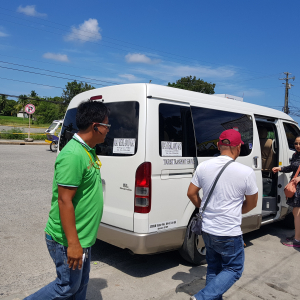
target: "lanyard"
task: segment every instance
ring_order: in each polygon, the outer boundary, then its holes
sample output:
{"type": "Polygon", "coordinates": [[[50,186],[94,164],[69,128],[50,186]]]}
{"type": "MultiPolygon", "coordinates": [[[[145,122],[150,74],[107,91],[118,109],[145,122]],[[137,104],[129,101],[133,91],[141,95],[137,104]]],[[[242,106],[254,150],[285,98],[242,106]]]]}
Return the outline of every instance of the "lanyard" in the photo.
{"type": "Polygon", "coordinates": [[[83,147],[84,149],[88,155],[90,159],[92,166],[96,169],[100,169],[102,165],[102,164],[97,155],[96,156],[96,162],[93,161],[91,156],[90,154],[84,146],[83,147]],[[94,165],[96,164],[97,166],[94,165]]]}

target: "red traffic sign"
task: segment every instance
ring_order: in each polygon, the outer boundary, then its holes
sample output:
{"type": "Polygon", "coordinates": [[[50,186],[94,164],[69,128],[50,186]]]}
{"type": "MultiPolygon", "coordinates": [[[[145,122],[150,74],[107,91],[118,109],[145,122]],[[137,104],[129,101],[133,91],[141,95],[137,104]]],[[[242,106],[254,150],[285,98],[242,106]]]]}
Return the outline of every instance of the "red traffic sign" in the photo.
{"type": "Polygon", "coordinates": [[[33,114],[35,111],[35,106],[32,104],[27,104],[25,107],[25,109],[26,113],[31,114],[33,114]]]}

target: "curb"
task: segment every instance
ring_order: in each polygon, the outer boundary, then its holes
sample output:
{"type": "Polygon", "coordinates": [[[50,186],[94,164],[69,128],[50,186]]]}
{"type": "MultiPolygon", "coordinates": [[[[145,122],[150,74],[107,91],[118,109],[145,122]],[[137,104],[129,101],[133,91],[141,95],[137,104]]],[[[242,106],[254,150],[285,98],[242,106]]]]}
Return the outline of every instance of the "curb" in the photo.
{"type": "Polygon", "coordinates": [[[48,143],[44,142],[31,142],[17,141],[11,140],[13,141],[4,140],[6,141],[1,140],[3,141],[0,140],[0,146],[1,144],[10,145],[49,145],[48,143]]]}

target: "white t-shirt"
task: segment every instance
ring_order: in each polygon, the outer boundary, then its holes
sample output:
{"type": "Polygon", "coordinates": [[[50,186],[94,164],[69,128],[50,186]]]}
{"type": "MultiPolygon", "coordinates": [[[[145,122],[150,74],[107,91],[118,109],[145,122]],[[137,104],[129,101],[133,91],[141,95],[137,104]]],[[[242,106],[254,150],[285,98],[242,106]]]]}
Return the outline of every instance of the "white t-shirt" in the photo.
{"type": "MultiPolygon", "coordinates": [[[[234,161],[233,163],[229,164],[222,174],[217,183],[206,208],[204,212],[202,228],[207,233],[219,236],[237,236],[242,234],[241,228],[242,214],[242,206],[244,199],[244,195],[252,195],[257,193],[258,189],[256,182],[256,177],[254,171],[249,167],[234,161]]],[[[217,175],[225,164],[233,158],[224,155],[203,162],[199,164],[192,180],[192,183],[203,190],[203,198],[201,202],[201,208],[203,207],[213,182],[217,175]]]]}

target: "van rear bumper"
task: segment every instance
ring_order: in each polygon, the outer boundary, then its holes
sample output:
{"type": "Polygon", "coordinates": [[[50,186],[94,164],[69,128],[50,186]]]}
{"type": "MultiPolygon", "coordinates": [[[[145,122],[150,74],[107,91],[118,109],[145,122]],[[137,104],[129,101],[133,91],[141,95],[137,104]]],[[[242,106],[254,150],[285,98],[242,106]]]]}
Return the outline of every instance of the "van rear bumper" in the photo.
{"type": "Polygon", "coordinates": [[[179,249],[183,243],[186,230],[186,227],[182,227],[170,230],[160,232],[141,234],[125,230],[102,223],[101,223],[97,234],[97,238],[108,243],[123,249],[127,249],[131,250],[134,254],[150,254],[172,250],[179,249]]]}

